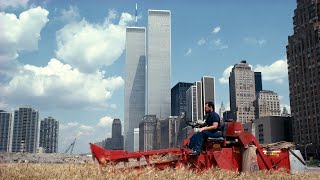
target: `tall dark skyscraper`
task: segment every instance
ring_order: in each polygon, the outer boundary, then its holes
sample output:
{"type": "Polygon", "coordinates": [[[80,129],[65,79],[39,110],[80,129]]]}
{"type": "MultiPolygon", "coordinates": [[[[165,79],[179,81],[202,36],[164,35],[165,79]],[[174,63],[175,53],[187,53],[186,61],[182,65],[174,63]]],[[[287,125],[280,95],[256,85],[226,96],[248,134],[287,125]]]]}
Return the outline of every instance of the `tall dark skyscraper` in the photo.
{"type": "Polygon", "coordinates": [[[262,77],[261,72],[254,72],[255,84],[255,91],[258,92],[262,90],[262,77]]]}
{"type": "Polygon", "coordinates": [[[186,106],[186,92],[193,84],[194,83],[190,83],[178,82],[171,90],[171,115],[174,116],[179,116],[182,112],[186,112],[187,111],[186,106]]]}
{"type": "MultiPolygon", "coordinates": [[[[122,128],[120,119],[114,119],[112,125],[112,137],[106,139],[106,143],[105,148],[111,150],[123,150],[124,146],[124,144],[121,128],[122,128]]],[[[132,135],[133,137],[133,134],[132,135]]]]}
{"type": "Polygon", "coordinates": [[[289,80],[290,100],[293,129],[293,139],[295,143],[300,144],[300,148],[304,149],[306,145],[312,143],[307,149],[308,157],[316,155],[315,150],[320,148],[320,67],[320,48],[319,44],[320,36],[320,7],[320,1],[312,0],[297,0],[297,7],[294,11],[293,24],[294,34],[288,37],[287,53],[288,71],[289,80]]]}
{"type": "Polygon", "coordinates": [[[121,132],[121,123],[120,119],[114,119],[112,125],[112,138],[120,138],[122,137],[121,132]]]}

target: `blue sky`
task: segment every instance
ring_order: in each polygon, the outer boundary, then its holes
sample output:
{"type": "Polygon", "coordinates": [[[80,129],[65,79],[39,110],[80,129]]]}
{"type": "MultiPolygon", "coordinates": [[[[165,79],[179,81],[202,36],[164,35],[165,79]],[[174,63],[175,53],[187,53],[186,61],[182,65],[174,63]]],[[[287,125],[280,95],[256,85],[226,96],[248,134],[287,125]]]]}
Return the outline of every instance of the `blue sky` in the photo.
{"type": "Polygon", "coordinates": [[[287,75],[286,54],[287,37],[293,33],[292,16],[297,3],[293,0],[271,1],[238,0],[222,1],[158,1],[152,0],[146,1],[112,0],[108,1],[96,0],[89,1],[81,0],[49,0],[45,1],[35,0],[0,0],[0,109],[11,111],[22,105],[30,105],[39,110],[41,119],[50,116],[60,120],[60,129],[59,150],[64,151],[74,138],[78,137],[74,152],[88,152],[88,142],[99,141],[110,136],[112,119],[119,118],[123,121],[123,106],[125,50],[125,26],[134,26],[135,3],[138,2],[138,26],[147,26],[147,9],[167,9],[172,11],[172,34],[171,85],[173,86],[178,82],[192,82],[200,80],[202,76],[208,75],[216,77],[216,103],[219,104],[223,101],[225,105],[229,104],[227,77],[231,66],[245,59],[257,71],[262,71],[263,89],[272,90],[279,93],[282,106],[289,107],[289,95],[287,75]]]}

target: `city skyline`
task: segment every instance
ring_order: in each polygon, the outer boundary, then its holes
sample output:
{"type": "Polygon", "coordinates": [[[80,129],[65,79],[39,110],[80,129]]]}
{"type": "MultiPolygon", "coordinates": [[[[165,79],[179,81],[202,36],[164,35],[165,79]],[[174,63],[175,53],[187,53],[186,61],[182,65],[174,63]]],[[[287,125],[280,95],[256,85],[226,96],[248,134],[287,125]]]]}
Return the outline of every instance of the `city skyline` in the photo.
{"type": "Polygon", "coordinates": [[[165,1],[161,3],[150,1],[138,1],[138,22],[135,24],[135,2],[120,3],[116,1],[100,2],[96,1],[89,5],[84,1],[45,1],[31,0],[13,7],[0,4],[1,22],[9,25],[0,31],[11,32],[13,36],[0,35],[5,40],[0,43],[1,52],[0,69],[0,108],[10,113],[17,107],[28,104],[35,108],[40,110],[40,119],[50,116],[59,119],[62,137],[59,143],[59,151],[62,151],[78,136],[75,152],[88,152],[88,142],[95,142],[111,135],[111,125],[114,118],[124,119],[124,78],[125,26],[147,26],[147,15],[148,9],[167,9],[171,11],[172,25],[171,29],[172,43],[172,62],[170,88],[178,82],[194,82],[203,76],[214,76],[216,81],[216,110],[219,109],[220,102],[224,102],[225,106],[229,108],[228,81],[230,67],[244,59],[248,61],[255,71],[261,71],[264,88],[272,90],[279,94],[281,105],[289,108],[289,97],[286,67],[286,54],[287,36],[292,34],[292,23],[293,11],[296,6],[296,1],[281,1],[276,6],[270,1],[241,3],[236,1],[228,2],[219,1],[198,3],[187,1],[182,5],[176,1],[165,1]],[[34,24],[30,30],[23,24],[34,24]],[[18,27],[20,31],[13,31],[12,27],[18,27]],[[7,18],[10,14],[12,19],[7,18]]]}

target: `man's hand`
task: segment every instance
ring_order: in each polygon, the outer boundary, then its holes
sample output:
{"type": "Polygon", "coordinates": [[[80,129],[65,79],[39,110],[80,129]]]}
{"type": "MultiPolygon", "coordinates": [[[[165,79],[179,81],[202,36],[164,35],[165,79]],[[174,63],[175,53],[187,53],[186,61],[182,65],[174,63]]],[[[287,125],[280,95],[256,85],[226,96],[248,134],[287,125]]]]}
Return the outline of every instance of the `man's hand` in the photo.
{"type": "Polygon", "coordinates": [[[199,128],[198,131],[199,132],[203,132],[201,131],[205,130],[204,126],[203,128],[199,128]]]}

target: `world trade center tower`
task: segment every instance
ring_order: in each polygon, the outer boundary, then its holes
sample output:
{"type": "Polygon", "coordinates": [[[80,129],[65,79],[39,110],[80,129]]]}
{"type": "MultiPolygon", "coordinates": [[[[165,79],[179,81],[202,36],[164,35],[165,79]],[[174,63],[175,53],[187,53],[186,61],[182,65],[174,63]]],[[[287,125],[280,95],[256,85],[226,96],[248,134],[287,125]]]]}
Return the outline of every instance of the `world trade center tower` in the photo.
{"type": "Polygon", "coordinates": [[[148,10],[148,49],[147,72],[147,107],[146,111],[148,115],[156,115],[156,117],[161,119],[168,118],[171,114],[171,12],[168,10],[148,10]]]}
{"type": "Polygon", "coordinates": [[[125,79],[125,87],[124,110],[124,125],[125,147],[126,150],[133,151],[134,139],[134,128],[139,127],[139,124],[145,114],[145,109],[146,69],[146,29],[143,27],[126,27],[126,59],[125,66],[126,70],[125,79]]]}

